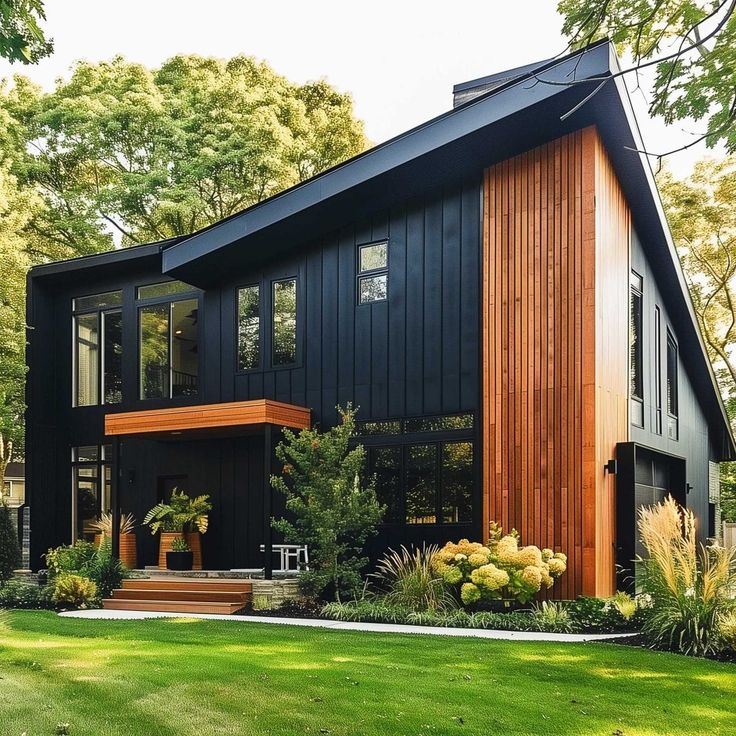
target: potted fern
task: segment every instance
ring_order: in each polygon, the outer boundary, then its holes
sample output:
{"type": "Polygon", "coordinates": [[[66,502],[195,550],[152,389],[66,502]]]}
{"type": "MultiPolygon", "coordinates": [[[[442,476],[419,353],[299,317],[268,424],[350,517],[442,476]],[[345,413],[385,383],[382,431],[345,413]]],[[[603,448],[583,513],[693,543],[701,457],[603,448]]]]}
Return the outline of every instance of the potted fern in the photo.
{"type": "Polygon", "coordinates": [[[180,571],[191,570],[193,566],[193,554],[187,541],[184,537],[180,536],[172,540],[171,550],[166,553],[166,566],[168,570],[176,570],[180,571]]]}
{"type": "Polygon", "coordinates": [[[207,494],[193,497],[175,487],[168,502],[162,502],[153,507],[144,518],[144,524],[150,527],[152,534],[160,534],[158,565],[161,569],[166,567],[166,553],[172,549],[172,544],[176,538],[185,538],[193,554],[193,569],[198,570],[202,569],[201,534],[206,533],[208,526],[208,514],[212,507],[207,494]]]}
{"type": "MultiPolygon", "coordinates": [[[[119,531],[119,557],[122,563],[129,569],[135,569],[137,565],[136,540],[134,530],[136,523],[133,514],[126,513],[121,515],[119,531]]],[[[104,539],[111,540],[112,532],[112,516],[111,512],[106,512],[88,526],[95,532],[94,543],[96,547],[100,547],[104,539]]]]}

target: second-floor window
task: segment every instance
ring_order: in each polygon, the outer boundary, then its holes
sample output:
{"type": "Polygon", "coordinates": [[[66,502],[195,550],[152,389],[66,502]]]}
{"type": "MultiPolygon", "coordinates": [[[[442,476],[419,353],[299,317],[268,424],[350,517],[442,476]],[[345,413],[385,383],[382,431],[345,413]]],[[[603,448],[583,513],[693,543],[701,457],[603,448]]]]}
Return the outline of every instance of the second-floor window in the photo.
{"type": "Polygon", "coordinates": [[[388,292],[388,241],[358,245],[358,304],[364,304],[386,300],[388,292]]]}
{"type": "Polygon", "coordinates": [[[73,402],[75,406],[86,406],[119,403],[122,399],[122,291],[112,291],[99,294],[80,297],[73,299],[74,359],[74,379],[73,402]]]}
{"type": "Polygon", "coordinates": [[[678,439],[678,415],[679,410],[678,403],[678,347],[672,334],[668,330],[667,337],[666,376],[666,402],[668,418],[668,437],[672,439],[678,439]]]}
{"type": "Polygon", "coordinates": [[[172,297],[194,291],[193,287],[181,282],[168,282],[138,288],[138,299],[146,302],[139,306],[139,371],[140,399],[164,399],[198,395],[199,354],[198,324],[199,320],[199,299],[194,296],[178,299],[172,297]]]}
{"type": "Polygon", "coordinates": [[[642,333],[642,291],[643,283],[640,275],[632,270],[631,276],[630,299],[630,387],[632,422],[640,426],[644,425],[643,398],[642,333]]]}
{"type": "Polygon", "coordinates": [[[260,367],[261,324],[260,285],[255,284],[242,287],[238,290],[238,359],[237,364],[238,370],[250,370],[260,367]]]}
{"type": "Polygon", "coordinates": [[[295,278],[290,278],[272,282],[272,363],[274,367],[293,364],[297,362],[297,282],[295,278]]]}

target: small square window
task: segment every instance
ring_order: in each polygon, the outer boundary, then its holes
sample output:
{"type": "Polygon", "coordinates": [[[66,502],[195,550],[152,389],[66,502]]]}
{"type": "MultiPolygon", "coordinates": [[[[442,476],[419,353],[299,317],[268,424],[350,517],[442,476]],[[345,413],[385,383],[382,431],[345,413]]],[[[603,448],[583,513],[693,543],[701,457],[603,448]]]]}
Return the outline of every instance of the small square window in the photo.
{"type": "Polygon", "coordinates": [[[359,303],[364,304],[387,299],[387,274],[383,273],[377,275],[361,277],[359,280],[359,303]]]}
{"type": "Polygon", "coordinates": [[[359,261],[359,272],[362,273],[374,270],[387,268],[387,242],[361,246],[359,252],[360,256],[359,261]]]}

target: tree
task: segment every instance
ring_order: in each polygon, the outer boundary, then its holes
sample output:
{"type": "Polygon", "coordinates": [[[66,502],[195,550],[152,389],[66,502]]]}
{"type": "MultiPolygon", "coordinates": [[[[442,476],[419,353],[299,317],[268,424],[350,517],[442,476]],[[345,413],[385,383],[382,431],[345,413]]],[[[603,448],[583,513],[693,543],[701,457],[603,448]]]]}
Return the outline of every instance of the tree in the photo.
{"type": "Polygon", "coordinates": [[[362,587],[360,574],[368,559],[362,555],[365,543],[374,534],[385,510],[376,499],[374,479],[364,480],[365,450],[361,444],[350,448],[355,429],[355,411],[349,406],[345,409],[338,408],[341,420],[338,425],[322,433],[315,429],[304,429],[297,434],[285,428],[284,439],[276,448],[276,456],[283,465],[282,474],[271,478],[272,487],[286,496],[286,507],[292,518],[272,521],[274,528],[283,533],[287,542],[309,545],[311,571],[302,573],[300,583],[306,592],[313,595],[353,595],[362,587]]]}
{"type": "Polygon", "coordinates": [[[53,52],[53,42],[47,39],[38,22],[46,20],[44,8],[44,3],[39,0],[0,0],[0,57],[8,59],[11,63],[20,61],[25,64],[35,63],[53,52]]]}
{"type": "Polygon", "coordinates": [[[0,583],[7,581],[12,577],[14,571],[20,567],[22,560],[20,547],[17,532],[10,513],[10,509],[5,502],[0,502],[0,583]]]}
{"type": "MultiPolygon", "coordinates": [[[[707,160],[698,163],[688,180],[676,180],[666,169],[659,177],[660,188],[675,242],[677,246],[701,330],[731,422],[736,423],[736,156],[721,161],[707,160]]],[[[736,463],[723,463],[722,468],[722,511],[726,519],[736,521],[736,463]]]]}
{"type": "Polygon", "coordinates": [[[25,250],[24,233],[33,214],[41,205],[36,193],[19,186],[15,177],[9,173],[9,162],[0,160],[0,265],[0,362],[0,485],[3,479],[6,468],[14,453],[22,455],[23,431],[25,358],[25,277],[30,264],[28,255],[25,250]]]}
{"type": "Polygon", "coordinates": [[[598,3],[587,0],[560,0],[558,10],[564,17],[563,34],[567,36],[571,48],[581,48],[599,39],[608,37],[615,43],[620,53],[629,52],[634,64],[622,70],[622,74],[637,74],[642,68],[655,67],[655,75],[651,92],[650,114],[662,117],[667,125],[683,120],[706,121],[705,131],[694,140],[688,141],[682,148],[690,147],[703,140],[711,147],[722,141],[730,153],[736,151],[736,31],[735,0],[604,0],[598,3]]]}
{"type": "Polygon", "coordinates": [[[362,151],[366,145],[362,124],[354,119],[351,96],[337,92],[324,81],[295,85],[251,57],[239,56],[227,61],[197,56],[176,56],[154,71],[118,57],[107,63],[78,62],[69,80],[59,82],[50,95],[18,76],[13,87],[2,92],[0,104],[9,120],[6,133],[0,132],[0,143],[16,152],[15,175],[41,190],[47,207],[34,222],[39,252],[33,255],[41,258],[96,252],[113,247],[113,232],[125,245],[186,235],[256,203],[362,151]]]}

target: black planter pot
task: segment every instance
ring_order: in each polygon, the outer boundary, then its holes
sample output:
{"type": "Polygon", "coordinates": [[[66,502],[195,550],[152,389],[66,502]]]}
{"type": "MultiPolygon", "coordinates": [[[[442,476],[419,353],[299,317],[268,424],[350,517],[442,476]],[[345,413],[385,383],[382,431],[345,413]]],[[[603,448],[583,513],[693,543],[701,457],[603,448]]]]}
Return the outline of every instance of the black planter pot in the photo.
{"type": "Polygon", "coordinates": [[[180,571],[191,570],[193,565],[193,555],[192,551],[168,551],[166,554],[167,570],[178,570],[180,571]]]}

